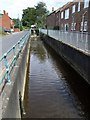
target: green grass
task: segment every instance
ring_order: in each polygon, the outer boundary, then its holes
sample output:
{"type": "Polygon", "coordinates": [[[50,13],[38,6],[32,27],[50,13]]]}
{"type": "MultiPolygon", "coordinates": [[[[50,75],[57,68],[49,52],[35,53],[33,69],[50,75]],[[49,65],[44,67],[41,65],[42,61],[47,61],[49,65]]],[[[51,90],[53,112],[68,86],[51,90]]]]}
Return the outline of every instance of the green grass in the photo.
{"type": "Polygon", "coordinates": [[[0,31],[0,36],[7,35],[7,33],[3,32],[0,31]]]}

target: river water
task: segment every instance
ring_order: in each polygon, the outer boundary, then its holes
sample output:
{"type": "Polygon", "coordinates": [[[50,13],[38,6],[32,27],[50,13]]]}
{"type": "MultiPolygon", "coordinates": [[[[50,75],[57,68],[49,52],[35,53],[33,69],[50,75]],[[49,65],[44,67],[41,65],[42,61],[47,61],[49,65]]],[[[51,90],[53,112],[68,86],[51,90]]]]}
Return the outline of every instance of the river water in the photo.
{"type": "Polygon", "coordinates": [[[89,119],[90,117],[90,86],[72,69],[61,57],[57,55],[55,51],[52,49],[42,41],[39,39],[32,39],[31,46],[30,61],[30,65],[28,71],[26,86],[25,93],[24,105],[25,109],[26,115],[23,116],[26,118],[82,118],[89,119]]]}

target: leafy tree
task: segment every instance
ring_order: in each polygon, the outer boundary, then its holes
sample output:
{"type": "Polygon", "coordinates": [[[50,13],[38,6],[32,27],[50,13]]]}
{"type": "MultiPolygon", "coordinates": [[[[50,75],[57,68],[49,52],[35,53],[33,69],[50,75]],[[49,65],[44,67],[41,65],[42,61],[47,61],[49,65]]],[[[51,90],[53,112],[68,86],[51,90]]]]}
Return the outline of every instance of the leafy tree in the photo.
{"type": "Polygon", "coordinates": [[[21,32],[23,29],[22,22],[18,19],[20,18],[14,19],[16,18],[13,18],[14,26],[14,28],[19,28],[21,32]]]}
{"type": "Polygon", "coordinates": [[[29,8],[23,10],[22,21],[23,26],[25,26],[29,27],[33,24],[35,23],[36,17],[36,12],[35,8],[31,8],[27,7],[29,8]]]}
{"type": "Polygon", "coordinates": [[[47,14],[49,13],[46,7],[46,4],[42,2],[39,2],[37,5],[31,8],[29,6],[28,8],[23,10],[22,21],[23,26],[28,26],[29,27],[33,24],[37,24],[38,27],[40,27],[44,26],[44,21],[47,14]]]}
{"type": "Polygon", "coordinates": [[[13,20],[15,25],[14,26],[15,28],[19,28],[20,21],[17,17],[17,19],[14,18],[13,20]]]}
{"type": "Polygon", "coordinates": [[[49,12],[48,11],[45,3],[41,2],[40,1],[37,5],[36,7],[35,5],[36,11],[36,15],[37,17],[36,22],[40,28],[41,27],[44,26],[45,20],[46,17],[49,12]]]}

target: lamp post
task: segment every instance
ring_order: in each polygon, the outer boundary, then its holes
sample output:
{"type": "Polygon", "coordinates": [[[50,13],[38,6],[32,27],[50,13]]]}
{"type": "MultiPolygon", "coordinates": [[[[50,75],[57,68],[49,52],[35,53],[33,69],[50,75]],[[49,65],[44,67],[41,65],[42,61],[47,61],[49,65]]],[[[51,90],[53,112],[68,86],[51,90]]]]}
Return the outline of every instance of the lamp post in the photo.
{"type": "Polygon", "coordinates": [[[19,29],[20,31],[20,22],[19,15],[18,13],[18,19],[19,29]]]}

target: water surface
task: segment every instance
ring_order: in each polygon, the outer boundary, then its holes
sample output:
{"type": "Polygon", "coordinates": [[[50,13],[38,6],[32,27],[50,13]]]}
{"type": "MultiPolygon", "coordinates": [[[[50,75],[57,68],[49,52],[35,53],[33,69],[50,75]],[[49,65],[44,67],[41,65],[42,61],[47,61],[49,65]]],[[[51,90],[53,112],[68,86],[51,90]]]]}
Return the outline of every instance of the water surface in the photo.
{"type": "Polygon", "coordinates": [[[87,118],[87,120],[90,116],[90,96],[89,98],[90,89],[89,85],[85,82],[84,82],[83,78],[82,78],[59,56],[51,48],[45,44],[40,40],[32,40],[31,45],[30,64],[30,66],[28,72],[26,87],[24,104],[26,113],[27,114],[23,117],[30,118],[87,118]]]}

